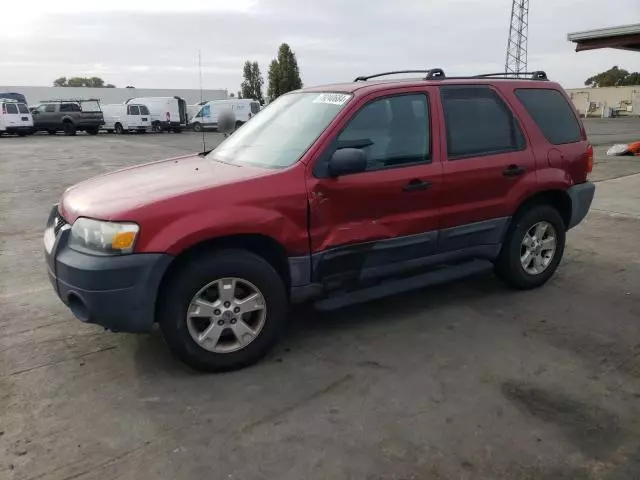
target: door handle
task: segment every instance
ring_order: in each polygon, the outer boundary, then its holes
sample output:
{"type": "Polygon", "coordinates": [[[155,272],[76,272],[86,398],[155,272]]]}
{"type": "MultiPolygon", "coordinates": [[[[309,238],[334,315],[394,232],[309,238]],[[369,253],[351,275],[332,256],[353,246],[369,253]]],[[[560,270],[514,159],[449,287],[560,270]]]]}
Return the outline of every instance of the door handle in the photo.
{"type": "Polygon", "coordinates": [[[403,191],[406,192],[422,190],[427,190],[431,185],[431,183],[429,182],[418,179],[412,179],[410,182],[403,187],[403,191]]]}
{"type": "Polygon", "coordinates": [[[503,175],[509,177],[513,177],[521,175],[525,173],[526,169],[525,168],[518,165],[512,164],[514,165],[509,165],[509,167],[503,171],[503,175]]]}

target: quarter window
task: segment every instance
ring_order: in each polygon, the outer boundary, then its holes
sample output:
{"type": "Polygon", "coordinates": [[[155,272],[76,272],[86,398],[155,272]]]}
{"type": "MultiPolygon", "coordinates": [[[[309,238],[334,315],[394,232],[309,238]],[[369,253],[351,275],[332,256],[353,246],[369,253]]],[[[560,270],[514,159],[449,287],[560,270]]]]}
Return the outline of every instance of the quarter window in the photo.
{"type": "Polygon", "coordinates": [[[360,148],[365,152],[368,158],[367,171],[401,166],[418,163],[429,163],[431,158],[428,102],[425,94],[411,94],[380,99],[365,105],[354,117],[339,136],[337,142],[337,148],[360,148]]]}
{"type": "Polygon", "coordinates": [[[519,89],[515,91],[517,97],[531,116],[536,124],[550,143],[557,145],[577,142],[582,140],[582,132],[580,126],[572,109],[565,98],[559,91],[550,89],[519,89]]]}
{"type": "Polygon", "coordinates": [[[505,103],[494,91],[487,87],[464,87],[453,86],[441,88],[441,96],[445,118],[448,158],[453,160],[462,158],[495,154],[524,149],[525,144],[522,132],[510,109],[505,103]]]}

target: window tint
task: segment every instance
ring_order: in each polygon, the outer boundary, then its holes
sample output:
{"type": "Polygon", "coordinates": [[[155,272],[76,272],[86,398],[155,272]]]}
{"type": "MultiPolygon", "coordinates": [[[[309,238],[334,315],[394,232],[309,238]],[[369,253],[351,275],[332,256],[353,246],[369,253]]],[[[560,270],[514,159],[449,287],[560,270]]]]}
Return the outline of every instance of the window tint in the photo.
{"type": "Polygon", "coordinates": [[[5,106],[7,115],[8,114],[18,114],[18,108],[16,104],[14,103],[6,103],[5,106]]]}
{"type": "MultiPolygon", "coordinates": [[[[51,113],[55,113],[56,111],[56,105],[54,104],[48,104],[44,105],[44,112],[51,113]]],[[[40,106],[38,110],[43,111],[40,106]]]]}
{"type": "Polygon", "coordinates": [[[504,152],[519,150],[524,147],[524,138],[520,128],[509,108],[496,93],[487,87],[441,87],[441,95],[445,119],[448,153],[448,157],[452,159],[493,154],[504,152]]]}
{"type": "Polygon", "coordinates": [[[72,103],[62,103],[60,107],[60,111],[63,112],[76,112],[81,111],[80,107],[78,104],[72,103]]]}
{"type": "Polygon", "coordinates": [[[147,107],[143,105],[140,105],[139,107],[141,116],[142,115],[149,115],[150,113],[147,107]]]}
{"type": "Polygon", "coordinates": [[[140,111],[138,106],[132,105],[130,106],[128,106],[129,111],[128,114],[131,115],[140,115],[140,111]]]}
{"type": "Polygon", "coordinates": [[[577,142],[582,140],[582,134],[580,126],[572,109],[563,95],[558,90],[544,89],[517,89],[516,95],[550,143],[557,145],[561,144],[577,142]]]}
{"type": "Polygon", "coordinates": [[[20,113],[25,114],[29,113],[29,111],[26,105],[21,103],[18,104],[18,109],[20,113]]]}
{"type": "Polygon", "coordinates": [[[428,104],[426,95],[420,94],[414,94],[386,98],[371,102],[361,109],[338,137],[337,148],[360,148],[367,154],[368,160],[367,170],[373,170],[430,161],[430,144],[428,104]]]}

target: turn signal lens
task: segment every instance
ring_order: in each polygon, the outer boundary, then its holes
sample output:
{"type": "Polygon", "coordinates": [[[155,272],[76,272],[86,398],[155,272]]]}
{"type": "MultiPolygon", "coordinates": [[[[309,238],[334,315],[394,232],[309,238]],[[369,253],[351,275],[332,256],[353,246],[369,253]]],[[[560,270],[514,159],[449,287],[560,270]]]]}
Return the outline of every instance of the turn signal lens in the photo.
{"type": "Polygon", "coordinates": [[[132,250],[136,237],[136,232],[130,231],[123,231],[115,234],[112,240],[111,245],[114,250],[132,250]]]}

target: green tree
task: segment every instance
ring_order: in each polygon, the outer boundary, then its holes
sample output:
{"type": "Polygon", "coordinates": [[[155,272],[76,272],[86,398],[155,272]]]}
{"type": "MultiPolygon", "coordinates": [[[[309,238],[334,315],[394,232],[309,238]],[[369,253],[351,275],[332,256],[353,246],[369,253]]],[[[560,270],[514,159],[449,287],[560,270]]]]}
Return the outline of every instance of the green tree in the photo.
{"type": "Polygon", "coordinates": [[[302,87],[302,83],[295,53],[291,49],[288,44],[284,43],[279,48],[278,53],[278,57],[271,62],[269,70],[269,81],[268,96],[271,101],[283,94],[298,89],[302,87]]]}
{"type": "Polygon", "coordinates": [[[640,72],[635,72],[631,73],[625,69],[621,69],[617,66],[615,66],[610,69],[588,78],[585,82],[585,86],[598,87],[622,86],[635,85],[640,85],[640,72]]]}
{"type": "Polygon", "coordinates": [[[263,90],[264,81],[257,62],[246,61],[243,68],[243,75],[244,79],[241,85],[241,94],[238,98],[254,99],[259,101],[262,105],[264,103],[263,90]]]}
{"type": "Polygon", "coordinates": [[[65,77],[61,77],[53,81],[53,86],[64,87],[82,87],[105,88],[115,88],[115,85],[111,84],[106,84],[102,78],[98,77],[72,77],[68,79],[65,77]]]}
{"type": "Polygon", "coordinates": [[[53,86],[56,87],[66,87],[67,85],[67,78],[65,77],[61,77],[55,80],[54,79],[53,86]]]}

